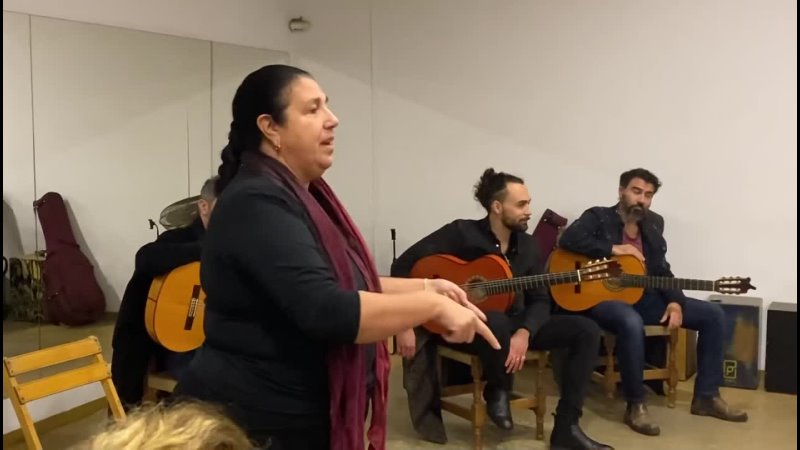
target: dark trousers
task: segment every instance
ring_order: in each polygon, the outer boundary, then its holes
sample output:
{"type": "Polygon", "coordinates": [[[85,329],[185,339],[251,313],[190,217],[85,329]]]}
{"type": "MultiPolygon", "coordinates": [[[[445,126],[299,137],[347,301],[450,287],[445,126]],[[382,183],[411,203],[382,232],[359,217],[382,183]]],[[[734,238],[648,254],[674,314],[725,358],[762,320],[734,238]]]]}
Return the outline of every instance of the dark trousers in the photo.
{"type": "MultiPolygon", "coordinates": [[[[545,350],[564,349],[566,355],[560,375],[559,385],[563,387],[561,397],[557,409],[557,415],[580,416],[588,384],[596,361],[599,348],[600,329],[594,321],[583,316],[554,314],[548,319],[539,330],[535,330],[529,342],[529,350],[545,350]]],[[[486,323],[501,343],[501,350],[493,350],[484,339],[477,337],[471,344],[447,344],[454,348],[478,355],[483,365],[487,383],[486,389],[497,389],[510,390],[513,382],[513,376],[506,374],[505,363],[508,355],[510,338],[515,330],[513,319],[501,313],[488,313],[486,323]]]]}
{"type": "MultiPolygon", "coordinates": [[[[624,302],[612,301],[604,302],[587,311],[587,315],[596,321],[601,327],[617,336],[616,352],[620,371],[623,391],[627,401],[633,403],[643,402],[645,397],[643,374],[645,362],[645,338],[643,326],[658,324],[667,306],[656,293],[646,293],[644,297],[632,307],[624,302]]],[[[698,331],[697,354],[697,375],[695,383],[695,396],[712,397],[719,395],[719,387],[722,382],[722,371],[724,328],[724,314],[720,306],[713,303],[687,298],[683,310],[683,327],[689,329],[698,331]]]]}
{"type": "Polygon", "coordinates": [[[272,444],[264,448],[270,450],[297,450],[301,449],[316,450],[328,450],[330,446],[329,427],[325,426],[318,427],[299,430],[292,430],[270,433],[266,439],[272,444]]]}
{"type": "Polygon", "coordinates": [[[221,407],[225,414],[240,426],[254,443],[254,450],[292,450],[296,449],[325,450],[330,449],[330,426],[327,414],[317,415],[298,415],[279,413],[246,407],[229,399],[229,394],[202,380],[189,369],[181,379],[175,389],[171,402],[195,399],[214,404],[221,407]]]}
{"type": "Polygon", "coordinates": [[[126,299],[121,303],[112,338],[112,362],[111,366],[112,380],[122,403],[127,408],[138,405],[142,400],[144,389],[144,383],[148,367],[159,346],[150,337],[145,328],[144,316],[146,296],[144,298],[126,299]]]}

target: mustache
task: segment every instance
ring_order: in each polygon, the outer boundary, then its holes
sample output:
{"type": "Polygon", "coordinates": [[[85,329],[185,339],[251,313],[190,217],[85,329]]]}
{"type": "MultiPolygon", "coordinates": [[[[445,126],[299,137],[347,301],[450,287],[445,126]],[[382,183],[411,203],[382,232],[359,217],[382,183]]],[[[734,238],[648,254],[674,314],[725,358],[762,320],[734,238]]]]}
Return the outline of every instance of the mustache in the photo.
{"type": "Polygon", "coordinates": [[[625,209],[626,213],[643,215],[646,213],[646,209],[644,205],[640,204],[632,204],[634,205],[627,206],[625,209]]]}

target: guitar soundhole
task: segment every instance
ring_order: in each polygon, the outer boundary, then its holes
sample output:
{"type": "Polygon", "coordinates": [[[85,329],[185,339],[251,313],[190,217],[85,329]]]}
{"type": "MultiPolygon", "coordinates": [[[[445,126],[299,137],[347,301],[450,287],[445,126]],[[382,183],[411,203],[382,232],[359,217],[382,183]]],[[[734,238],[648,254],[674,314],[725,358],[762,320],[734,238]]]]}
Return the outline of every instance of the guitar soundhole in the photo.
{"type": "Polygon", "coordinates": [[[610,291],[615,292],[621,291],[625,289],[621,284],[620,279],[616,278],[609,278],[603,280],[603,284],[606,289],[610,291]]]}
{"type": "MultiPolygon", "coordinates": [[[[487,300],[488,296],[486,292],[483,288],[480,287],[470,288],[466,290],[468,298],[472,303],[477,305],[487,300]]],[[[478,283],[483,283],[487,281],[487,279],[483,277],[478,276],[474,276],[466,280],[467,285],[478,283]]]]}

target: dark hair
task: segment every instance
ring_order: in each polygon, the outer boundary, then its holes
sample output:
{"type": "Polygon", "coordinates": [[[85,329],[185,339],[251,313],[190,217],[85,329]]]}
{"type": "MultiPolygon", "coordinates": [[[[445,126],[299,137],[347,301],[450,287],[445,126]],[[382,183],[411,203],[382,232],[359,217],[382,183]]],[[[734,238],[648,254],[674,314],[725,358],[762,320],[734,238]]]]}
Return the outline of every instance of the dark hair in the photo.
{"type": "Polygon", "coordinates": [[[505,196],[507,192],[507,183],[515,183],[524,184],[523,179],[507,173],[501,172],[495,172],[493,168],[487,168],[484,172],[474,187],[474,198],[489,212],[493,201],[498,200],[502,200],[505,196]]]}
{"type": "Polygon", "coordinates": [[[629,185],[630,181],[635,178],[639,178],[654,186],[654,194],[658,191],[662,184],[656,175],[646,169],[640,168],[636,168],[627,171],[621,174],[620,177],[619,186],[624,189],[629,185]]]}
{"type": "Polygon", "coordinates": [[[228,143],[223,149],[221,155],[222,163],[218,169],[219,178],[215,186],[216,193],[220,194],[233,178],[240,167],[243,152],[259,151],[262,138],[262,134],[257,125],[257,118],[263,114],[269,115],[277,124],[282,125],[285,121],[285,111],[288,104],[288,89],[294,80],[300,77],[312,77],[308,72],[292,66],[284,65],[267,65],[249,74],[238,87],[232,103],[232,119],[228,136],[228,143]]]}

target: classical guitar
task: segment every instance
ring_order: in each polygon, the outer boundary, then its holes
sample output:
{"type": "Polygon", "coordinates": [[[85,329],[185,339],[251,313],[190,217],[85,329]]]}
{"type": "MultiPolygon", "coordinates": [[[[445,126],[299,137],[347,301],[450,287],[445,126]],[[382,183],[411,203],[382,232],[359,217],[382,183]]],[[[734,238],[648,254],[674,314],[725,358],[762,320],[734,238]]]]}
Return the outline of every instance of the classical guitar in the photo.
{"type": "MultiPolygon", "coordinates": [[[[411,270],[411,278],[442,278],[458,284],[467,293],[468,299],[484,312],[493,311],[506,312],[511,306],[518,291],[564,283],[573,284],[591,280],[599,280],[620,275],[621,269],[618,263],[607,259],[588,262],[579,268],[574,268],[558,273],[513,277],[511,270],[502,257],[495,255],[485,255],[468,263],[451,255],[437,254],[420,259],[411,270]]],[[[422,325],[431,332],[440,334],[444,331],[432,322],[422,325]]]]}
{"type": "Polygon", "coordinates": [[[145,313],[145,322],[146,328],[151,338],[166,348],[176,352],[185,352],[198,348],[204,341],[203,321],[205,306],[205,295],[200,285],[200,262],[194,262],[177,268],[165,275],[154,279],[149,290],[145,313]]]}
{"type": "MultiPolygon", "coordinates": [[[[679,289],[706,291],[714,291],[725,294],[742,294],[755,287],[750,284],[750,278],[734,277],[721,278],[717,280],[702,280],[646,275],[645,266],[635,257],[628,255],[610,257],[622,267],[622,273],[617,277],[610,277],[597,282],[572,285],[555,285],[550,288],[554,301],[563,308],[570,311],[580,311],[588,309],[604,301],[617,300],[633,305],[640,300],[646,288],[679,289]]],[[[549,258],[549,271],[556,273],[581,267],[590,261],[587,257],[561,249],[555,249],[549,258]]]]}

